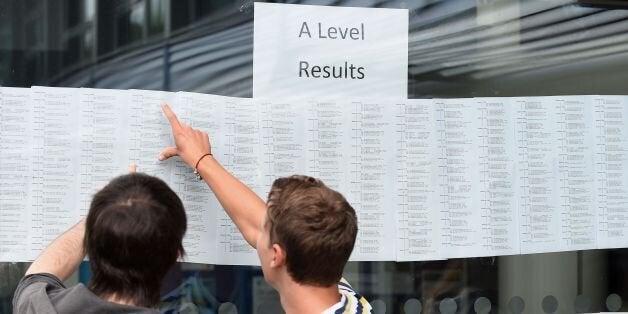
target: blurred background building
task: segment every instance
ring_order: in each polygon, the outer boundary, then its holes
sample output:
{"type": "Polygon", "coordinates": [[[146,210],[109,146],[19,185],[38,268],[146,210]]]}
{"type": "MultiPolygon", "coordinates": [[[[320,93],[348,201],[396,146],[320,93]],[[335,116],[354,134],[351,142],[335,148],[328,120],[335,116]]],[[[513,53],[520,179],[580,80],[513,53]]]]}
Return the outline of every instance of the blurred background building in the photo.
{"type": "MultiPolygon", "coordinates": [[[[0,0],[0,84],[7,86],[86,86],[104,88],[140,88],[193,91],[235,96],[250,96],[252,78],[253,2],[249,0],[178,0],[105,0],[26,0],[22,1],[0,0]]],[[[628,67],[625,61],[628,54],[628,5],[626,1],[568,0],[476,0],[356,1],[287,1],[292,3],[346,6],[408,8],[410,13],[409,48],[409,97],[446,97],[581,94],[610,94],[622,91],[628,67]]]]}

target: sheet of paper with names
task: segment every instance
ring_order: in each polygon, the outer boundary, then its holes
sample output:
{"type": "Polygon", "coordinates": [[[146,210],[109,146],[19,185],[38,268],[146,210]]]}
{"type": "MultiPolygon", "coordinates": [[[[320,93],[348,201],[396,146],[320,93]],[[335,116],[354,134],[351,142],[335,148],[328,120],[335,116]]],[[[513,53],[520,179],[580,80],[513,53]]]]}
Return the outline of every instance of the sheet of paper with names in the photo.
{"type": "MultiPolygon", "coordinates": [[[[172,107],[181,121],[195,128],[208,131],[211,141],[211,149],[215,157],[228,169],[254,190],[260,191],[260,175],[257,154],[259,140],[258,115],[251,107],[252,103],[251,99],[227,97],[195,93],[179,92],[177,100],[172,107]]],[[[216,264],[249,265],[260,265],[255,251],[244,239],[234,224],[222,208],[218,200],[203,181],[199,181],[188,166],[179,160],[173,168],[172,187],[181,195],[188,214],[188,234],[191,230],[198,235],[189,237],[185,245],[187,251],[191,246],[204,253],[199,261],[216,264]]]]}
{"type": "Polygon", "coordinates": [[[340,102],[329,100],[307,101],[255,99],[254,103],[261,111],[264,183],[270,187],[275,178],[297,174],[304,174],[319,178],[331,187],[342,193],[356,211],[360,226],[353,254],[351,260],[394,260],[396,256],[396,237],[394,216],[394,177],[389,175],[395,172],[396,142],[391,140],[395,134],[395,107],[388,103],[372,101],[352,101],[340,102]]]}
{"type": "MultiPolygon", "coordinates": [[[[1,88],[2,130],[0,137],[2,143],[0,173],[3,183],[0,192],[2,247],[0,258],[4,261],[32,261],[44,247],[87,213],[92,196],[114,177],[125,173],[130,163],[137,163],[140,171],[159,177],[169,184],[181,198],[187,211],[188,229],[184,243],[186,250],[185,262],[232,264],[258,264],[254,250],[245,243],[206,185],[196,179],[191,170],[176,157],[164,162],[158,161],[157,156],[162,149],[173,145],[170,129],[159,104],[168,102],[187,123],[203,129],[215,131],[214,147],[219,150],[222,144],[220,130],[225,120],[220,116],[226,99],[220,96],[199,94],[133,90],[127,91],[110,90],[34,87],[30,89],[14,88],[1,88]],[[238,247],[237,254],[218,251],[217,232],[227,247],[238,247]]],[[[251,99],[230,98],[232,113],[250,109],[251,99]]],[[[252,186],[260,183],[246,182],[252,186]]]]}
{"type": "Polygon", "coordinates": [[[159,104],[168,102],[183,122],[209,132],[215,158],[265,200],[274,178],[299,173],[316,177],[343,194],[356,211],[359,222],[358,236],[351,259],[361,261],[391,260],[404,261],[623,247],[628,243],[628,170],[628,96],[571,96],[416,100],[366,99],[317,99],[301,100],[236,98],[204,94],[133,90],[110,90],[34,87],[30,89],[0,88],[0,211],[0,261],[26,261],[34,259],[42,248],[86,214],[92,195],[116,175],[124,174],[131,161],[137,163],[140,171],[162,178],[180,195],[188,214],[185,261],[201,263],[259,265],[255,251],[246,243],[209,188],[177,157],[158,162],[157,156],[162,149],[173,145],[171,131],[159,104]]]}

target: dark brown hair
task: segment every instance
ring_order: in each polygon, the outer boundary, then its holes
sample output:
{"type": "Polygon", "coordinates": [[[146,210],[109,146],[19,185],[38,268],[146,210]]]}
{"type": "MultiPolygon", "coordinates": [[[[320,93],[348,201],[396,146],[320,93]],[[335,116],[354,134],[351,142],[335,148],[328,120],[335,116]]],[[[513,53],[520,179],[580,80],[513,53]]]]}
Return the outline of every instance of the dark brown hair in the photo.
{"type": "Polygon", "coordinates": [[[143,174],[137,173],[117,177],[95,195],[92,201],[86,221],[86,228],[84,244],[86,253],[89,257],[93,275],[89,285],[90,290],[99,296],[115,296],[133,301],[137,306],[150,307],[157,305],[160,297],[161,282],[166,273],[183,251],[182,240],[186,230],[186,216],[181,200],[162,180],[143,174]]]}
{"type": "Polygon", "coordinates": [[[277,243],[286,251],[286,262],[288,272],[297,283],[325,287],[337,284],[341,278],[344,267],[350,256],[353,249],[357,234],[357,218],[354,210],[341,194],[328,187],[318,179],[305,176],[292,176],[275,180],[270,191],[267,205],[268,209],[265,227],[270,233],[270,245],[277,243]]]}

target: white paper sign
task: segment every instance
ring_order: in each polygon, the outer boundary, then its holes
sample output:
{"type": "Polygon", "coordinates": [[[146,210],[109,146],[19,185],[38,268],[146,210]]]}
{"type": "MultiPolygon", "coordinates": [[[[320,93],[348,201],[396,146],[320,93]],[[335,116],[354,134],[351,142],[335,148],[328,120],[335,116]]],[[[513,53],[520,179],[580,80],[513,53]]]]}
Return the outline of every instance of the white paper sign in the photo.
{"type": "Polygon", "coordinates": [[[253,97],[290,97],[305,98],[315,96],[355,96],[407,98],[407,77],[408,11],[404,9],[383,9],[259,3],[255,3],[254,38],[253,97]]]}

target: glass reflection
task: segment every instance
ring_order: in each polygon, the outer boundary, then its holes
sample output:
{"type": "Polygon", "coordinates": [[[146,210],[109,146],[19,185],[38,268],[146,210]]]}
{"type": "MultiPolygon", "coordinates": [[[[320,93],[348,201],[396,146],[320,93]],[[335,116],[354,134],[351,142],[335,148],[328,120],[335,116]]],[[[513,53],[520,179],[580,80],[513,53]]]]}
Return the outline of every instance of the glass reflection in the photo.
{"type": "MultiPolygon", "coordinates": [[[[66,0],[60,5],[53,1],[39,0],[14,1],[0,0],[0,85],[28,87],[32,85],[180,90],[250,98],[252,89],[253,1],[147,0],[124,1],[66,0]]],[[[521,96],[575,94],[628,94],[628,8],[619,1],[614,7],[600,6],[601,1],[554,0],[550,1],[292,1],[304,4],[409,8],[409,98],[442,97],[521,96]]],[[[402,263],[350,263],[346,272],[347,279],[371,300],[379,299],[388,313],[402,313],[417,309],[423,313],[474,313],[478,300],[487,300],[489,313],[517,313],[541,311],[615,311],[628,309],[622,300],[628,296],[628,249],[490,258],[480,258],[402,263]],[[557,279],[552,283],[543,282],[548,276],[557,279]],[[554,272],[546,275],[552,264],[554,272]]],[[[250,267],[199,266],[183,264],[171,274],[163,293],[174,291],[189,278],[196,278],[199,285],[206,288],[204,306],[215,311],[225,302],[231,302],[239,313],[261,313],[270,308],[277,310],[278,298],[264,282],[258,269],[250,267]]],[[[0,304],[0,312],[9,312],[13,290],[27,264],[0,264],[0,304]]],[[[89,278],[86,270],[80,277],[84,281],[89,278]]]]}

